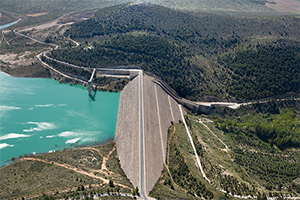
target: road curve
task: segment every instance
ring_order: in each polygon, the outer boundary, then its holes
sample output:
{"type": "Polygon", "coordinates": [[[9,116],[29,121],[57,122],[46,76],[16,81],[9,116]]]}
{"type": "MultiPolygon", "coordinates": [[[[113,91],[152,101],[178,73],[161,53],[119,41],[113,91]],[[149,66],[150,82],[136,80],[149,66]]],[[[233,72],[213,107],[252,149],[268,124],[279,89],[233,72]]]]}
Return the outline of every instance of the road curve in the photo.
{"type": "Polygon", "coordinates": [[[35,39],[29,36],[23,34],[17,31],[17,29],[14,29],[13,32],[18,35],[22,36],[26,38],[34,41],[41,44],[53,46],[55,50],[56,49],[60,47],[59,46],[55,44],[42,42],[42,41],[35,39]]]}

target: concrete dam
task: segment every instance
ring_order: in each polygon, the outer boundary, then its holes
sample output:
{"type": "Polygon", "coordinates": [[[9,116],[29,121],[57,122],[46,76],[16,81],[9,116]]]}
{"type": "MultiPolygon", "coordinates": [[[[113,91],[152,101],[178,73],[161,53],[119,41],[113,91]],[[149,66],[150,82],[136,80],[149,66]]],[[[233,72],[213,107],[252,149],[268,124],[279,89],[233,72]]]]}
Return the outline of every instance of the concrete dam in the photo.
{"type": "Polygon", "coordinates": [[[141,197],[145,198],[152,189],[160,176],[163,169],[166,156],[167,147],[168,129],[171,124],[171,121],[178,122],[181,118],[179,106],[176,101],[165,92],[161,87],[150,80],[150,78],[145,75],[140,71],[138,76],[128,83],[122,91],[120,97],[119,109],[115,136],[116,144],[121,166],[128,178],[133,183],[134,187],[138,187],[141,192],[141,197]]]}

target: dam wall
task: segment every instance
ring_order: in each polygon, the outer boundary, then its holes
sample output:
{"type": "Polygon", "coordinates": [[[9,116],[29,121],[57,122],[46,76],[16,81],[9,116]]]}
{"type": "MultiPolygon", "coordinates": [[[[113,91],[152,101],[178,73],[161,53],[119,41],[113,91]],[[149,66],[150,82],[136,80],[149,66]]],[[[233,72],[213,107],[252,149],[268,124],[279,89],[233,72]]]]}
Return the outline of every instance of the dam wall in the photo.
{"type": "Polygon", "coordinates": [[[121,166],[128,178],[135,187],[140,185],[140,181],[139,177],[140,173],[140,163],[139,150],[140,152],[139,139],[139,81],[137,77],[125,86],[120,95],[119,107],[118,114],[115,137],[116,144],[117,148],[117,152],[119,157],[121,166]]]}
{"type": "Polygon", "coordinates": [[[162,148],[161,144],[162,144],[160,133],[159,121],[157,109],[157,103],[154,88],[155,90],[155,86],[148,78],[144,78],[144,119],[144,134],[145,140],[144,144],[145,148],[145,167],[146,193],[148,194],[154,185],[158,177],[160,176],[164,162],[162,148]]]}
{"type": "Polygon", "coordinates": [[[139,112],[139,92],[140,86],[139,77],[137,77],[127,84],[121,93],[120,97],[119,110],[116,131],[116,140],[117,150],[122,168],[129,179],[136,188],[137,185],[140,189],[140,170],[144,170],[145,174],[145,193],[148,194],[152,189],[159,178],[163,169],[166,157],[167,147],[168,129],[170,126],[172,121],[178,122],[181,118],[179,107],[176,101],[171,97],[158,85],[152,82],[147,76],[143,76],[143,98],[144,122],[144,149],[145,164],[144,169],[141,169],[139,150],[140,148],[139,144],[140,134],[139,125],[140,121],[139,112]]]}

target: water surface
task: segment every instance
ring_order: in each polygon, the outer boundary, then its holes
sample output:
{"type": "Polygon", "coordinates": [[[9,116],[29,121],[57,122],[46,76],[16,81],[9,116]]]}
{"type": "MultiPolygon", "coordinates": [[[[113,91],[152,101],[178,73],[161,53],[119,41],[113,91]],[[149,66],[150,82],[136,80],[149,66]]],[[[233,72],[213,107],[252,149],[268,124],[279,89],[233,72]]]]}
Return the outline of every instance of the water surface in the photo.
{"type": "Polygon", "coordinates": [[[0,72],[0,166],[7,164],[7,160],[20,155],[35,153],[49,152],[66,148],[71,148],[80,145],[89,145],[106,141],[109,139],[114,138],[117,116],[119,100],[119,93],[101,92],[97,92],[94,101],[88,96],[88,92],[86,88],[81,86],[71,86],[68,84],[62,84],[51,79],[31,78],[15,78],[0,72]]]}
{"type": "Polygon", "coordinates": [[[17,21],[6,24],[2,25],[0,25],[0,30],[6,28],[15,24],[19,22],[19,20],[17,20],[17,21]]]}

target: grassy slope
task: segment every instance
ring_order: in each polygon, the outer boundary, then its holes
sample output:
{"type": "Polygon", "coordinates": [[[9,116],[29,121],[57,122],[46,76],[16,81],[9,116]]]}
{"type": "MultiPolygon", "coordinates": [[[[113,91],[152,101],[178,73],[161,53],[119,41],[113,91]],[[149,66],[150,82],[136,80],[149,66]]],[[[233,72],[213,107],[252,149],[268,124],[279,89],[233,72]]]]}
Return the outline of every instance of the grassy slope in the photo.
{"type": "Polygon", "coordinates": [[[264,104],[243,107],[238,110],[234,110],[224,109],[223,112],[222,117],[215,121],[218,125],[218,128],[235,138],[238,142],[242,144],[255,146],[261,150],[265,149],[266,151],[277,152],[293,147],[299,147],[300,125],[298,120],[299,118],[299,101],[286,101],[278,102],[275,101],[264,104]],[[248,141],[249,136],[252,139],[248,141]]]}
{"type": "Polygon", "coordinates": [[[295,119],[299,119],[299,102],[295,101],[289,102],[275,102],[263,105],[246,107],[234,111],[226,109],[227,113],[223,113],[221,121],[219,116],[213,116],[215,122],[207,124],[213,132],[217,134],[232,150],[230,154],[234,160],[231,164],[234,170],[242,180],[254,185],[257,190],[261,189],[269,195],[278,195],[279,193],[299,194],[300,190],[299,179],[297,172],[300,166],[299,153],[299,140],[300,136],[299,127],[299,122],[295,119]],[[272,130],[264,135],[253,128],[254,124],[266,129],[271,128],[272,130]],[[221,128],[223,120],[232,123],[232,128],[227,129],[221,128]],[[294,145],[284,145],[284,143],[289,143],[290,140],[295,142],[295,148],[290,148],[294,145]],[[282,145],[280,150],[276,145],[282,145]]]}
{"type": "Polygon", "coordinates": [[[281,183],[284,187],[282,193],[286,193],[292,182],[298,178],[295,172],[299,170],[299,152],[287,151],[283,151],[276,154],[269,153],[262,145],[268,145],[256,138],[247,137],[251,142],[246,144],[229,133],[224,134],[223,132],[217,129],[213,123],[206,123],[211,130],[231,149],[230,153],[226,153],[224,150],[224,146],[201,124],[191,121],[190,120],[190,125],[197,135],[200,142],[204,147],[205,151],[203,154],[204,169],[210,179],[214,180],[215,184],[236,194],[240,193],[246,195],[257,194],[257,191],[265,191],[265,188],[270,184],[273,188],[273,192],[279,192],[277,188],[281,183]],[[255,145],[262,142],[261,146],[255,145]],[[236,184],[237,181],[241,183],[236,184]],[[290,171],[284,171],[288,169],[290,171]]]}
{"type": "Polygon", "coordinates": [[[168,140],[168,146],[166,166],[164,169],[160,178],[153,189],[150,193],[150,196],[159,199],[201,199],[201,197],[208,199],[212,197],[211,194],[212,193],[214,199],[236,199],[236,198],[224,195],[224,194],[216,190],[210,185],[205,181],[196,165],[197,165],[194,156],[193,150],[184,127],[183,123],[180,123],[170,127],[169,131],[168,140]]]}
{"type": "MultiPolygon", "coordinates": [[[[150,193],[150,196],[159,199],[200,199],[201,194],[198,198],[194,195],[193,195],[200,186],[205,185],[206,190],[210,192],[214,190],[204,181],[199,171],[196,167],[194,158],[192,154],[192,148],[187,137],[183,123],[179,123],[170,127],[168,137],[168,141],[167,158],[166,164],[169,170],[165,167],[160,178],[153,189],[150,193]]],[[[215,191],[213,196],[216,196],[215,191]]]]}

